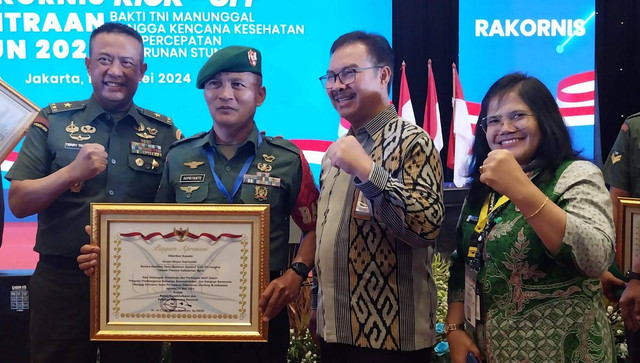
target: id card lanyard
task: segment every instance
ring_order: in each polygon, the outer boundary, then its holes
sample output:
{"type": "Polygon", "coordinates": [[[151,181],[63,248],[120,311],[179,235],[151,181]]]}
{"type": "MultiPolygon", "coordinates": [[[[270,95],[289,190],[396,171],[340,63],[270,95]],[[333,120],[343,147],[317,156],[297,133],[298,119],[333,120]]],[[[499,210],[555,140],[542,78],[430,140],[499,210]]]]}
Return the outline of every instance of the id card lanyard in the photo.
{"type": "Polygon", "coordinates": [[[484,264],[483,253],[483,248],[487,235],[496,222],[493,217],[504,209],[509,201],[509,198],[505,196],[500,197],[494,205],[495,197],[495,193],[490,193],[487,198],[481,209],[479,217],[469,242],[469,247],[467,255],[467,263],[465,263],[465,290],[464,303],[465,319],[468,325],[475,329],[478,321],[481,320],[481,298],[480,300],[481,285],[478,281],[478,273],[484,264]]]}
{"type": "MultiPolygon", "coordinates": [[[[218,152],[211,146],[207,148],[207,155],[212,173],[214,177],[216,184],[218,188],[228,200],[230,204],[233,204],[233,198],[239,189],[243,181],[243,177],[247,172],[251,164],[255,158],[255,153],[247,158],[245,162],[234,183],[232,192],[230,193],[226,188],[217,174],[215,170],[215,159],[213,154],[218,152]]],[[[262,142],[262,138],[260,133],[258,133],[258,148],[260,147],[262,142]]]]}

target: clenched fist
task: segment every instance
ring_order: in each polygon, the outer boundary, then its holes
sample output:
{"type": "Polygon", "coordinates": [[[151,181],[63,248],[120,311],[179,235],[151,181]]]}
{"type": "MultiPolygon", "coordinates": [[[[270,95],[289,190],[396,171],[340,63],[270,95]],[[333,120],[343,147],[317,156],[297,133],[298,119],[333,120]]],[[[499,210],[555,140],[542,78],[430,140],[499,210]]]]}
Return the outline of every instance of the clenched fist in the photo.
{"type": "Polygon", "coordinates": [[[103,145],[93,143],[83,144],[82,150],[80,150],[75,159],[69,166],[69,172],[70,178],[73,183],[81,182],[93,178],[105,170],[107,165],[107,154],[103,145]]]}
{"type": "Polygon", "coordinates": [[[361,180],[367,180],[373,166],[372,160],[354,136],[350,135],[345,137],[340,138],[331,145],[326,152],[326,156],[330,159],[332,166],[336,167],[353,176],[357,176],[361,180]]]}

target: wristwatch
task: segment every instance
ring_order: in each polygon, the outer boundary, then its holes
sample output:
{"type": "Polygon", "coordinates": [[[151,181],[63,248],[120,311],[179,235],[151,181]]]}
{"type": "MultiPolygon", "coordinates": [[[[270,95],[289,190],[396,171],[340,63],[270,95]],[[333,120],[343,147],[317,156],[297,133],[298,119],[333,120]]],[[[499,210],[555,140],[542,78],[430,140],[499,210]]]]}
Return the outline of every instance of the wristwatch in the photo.
{"type": "Polygon", "coordinates": [[[639,280],[640,280],[640,273],[633,272],[630,270],[628,270],[625,275],[625,281],[627,281],[627,282],[632,279],[639,280]]]}
{"type": "Polygon", "coordinates": [[[308,278],[309,272],[311,268],[302,262],[294,262],[288,267],[291,269],[295,272],[301,277],[305,280],[308,278]]]}
{"type": "Polygon", "coordinates": [[[452,331],[459,330],[463,330],[465,329],[465,325],[464,323],[461,323],[457,324],[445,324],[444,329],[445,336],[446,335],[447,335],[452,331]]]}

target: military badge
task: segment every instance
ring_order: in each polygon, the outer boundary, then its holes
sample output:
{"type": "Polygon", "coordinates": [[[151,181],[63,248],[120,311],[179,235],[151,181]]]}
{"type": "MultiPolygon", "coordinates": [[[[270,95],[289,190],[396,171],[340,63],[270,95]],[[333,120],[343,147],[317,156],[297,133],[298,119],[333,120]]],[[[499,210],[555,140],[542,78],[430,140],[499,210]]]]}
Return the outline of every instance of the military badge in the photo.
{"type": "Polygon", "coordinates": [[[267,199],[268,190],[266,187],[262,186],[255,186],[255,199],[261,201],[266,201],[267,199]]]}
{"type": "Polygon", "coordinates": [[[615,164],[621,160],[622,156],[618,151],[616,151],[611,154],[611,158],[612,164],[615,164]]]}
{"type": "Polygon", "coordinates": [[[204,162],[200,161],[189,161],[191,162],[186,162],[183,164],[191,169],[195,169],[204,164],[204,162]]]}
{"type": "Polygon", "coordinates": [[[157,133],[157,130],[152,128],[146,127],[141,123],[140,123],[138,127],[133,126],[136,131],[136,135],[142,138],[143,139],[154,139],[157,133]]]}
{"type": "Polygon", "coordinates": [[[77,141],[85,141],[90,139],[90,136],[88,135],[72,134],[68,135],[73,139],[77,141]]]}
{"type": "Polygon", "coordinates": [[[90,134],[95,133],[96,131],[95,127],[89,125],[85,125],[80,128],[80,129],[83,133],[90,134]]]}
{"type": "Polygon", "coordinates": [[[162,145],[156,145],[152,144],[147,140],[142,140],[141,142],[137,142],[131,141],[131,153],[134,154],[144,155],[158,157],[162,157],[162,145]]]}
{"type": "Polygon", "coordinates": [[[65,128],[65,131],[69,133],[70,134],[72,134],[80,130],[79,129],[75,124],[74,121],[70,121],[72,122],[65,128]]]}
{"type": "Polygon", "coordinates": [[[281,183],[281,178],[271,177],[269,173],[257,172],[256,175],[245,174],[243,177],[243,183],[248,184],[253,184],[269,186],[276,187],[280,187],[281,183]]]}
{"type": "Polygon", "coordinates": [[[193,191],[194,191],[200,188],[200,186],[184,186],[179,188],[185,192],[185,196],[188,198],[190,198],[193,191]]]}
{"type": "Polygon", "coordinates": [[[155,169],[159,167],[159,163],[154,159],[153,158],[151,165],[151,169],[155,169]]]}
{"type": "Polygon", "coordinates": [[[144,160],[142,158],[138,158],[135,160],[135,164],[139,167],[142,167],[144,164],[144,160]]]}
{"type": "Polygon", "coordinates": [[[248,59],[251,66],[255,67],[257,64],[257,53],[253,50],[249,50],[248,53],[248,59]]]}
{"type": "Polygon", "coordinates": [[[272,165],[267,164],[263,163],[258,163],[257,166],[258,170],[268,173],[269,172],[272,170],[272,165]]]}
{"type": "Polygon", "coordinates": [[[274,161],[277,158],[273,155],[270,155],[264,154],[262,155],[265,161],[270,163],[274,161]]]}

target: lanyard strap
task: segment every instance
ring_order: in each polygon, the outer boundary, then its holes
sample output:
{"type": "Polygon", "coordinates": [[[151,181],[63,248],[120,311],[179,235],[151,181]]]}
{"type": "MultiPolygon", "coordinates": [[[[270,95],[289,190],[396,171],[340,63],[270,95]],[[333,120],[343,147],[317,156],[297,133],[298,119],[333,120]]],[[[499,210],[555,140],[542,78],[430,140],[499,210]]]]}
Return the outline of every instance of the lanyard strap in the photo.
{"type": "MultiPolygon", "coordinates": [[[[233,203],[233,198],[238,191],[243,181],[243,177],[247,172],[251,164],[255,158],[255,153],[251,155],[246,159],[242,168],[235,180],[233,187],[232,193],[230,194],[215,171],[215,159],[213,154],[218,152],[210,145],[207,149],[207,155],[212,173],[214,177],[217,187],[221,191],[231,204],[233,203]]],[[[260,133],[258,133],[258,148],[261,146],[262,140],[260,133]]]]}
{"type": "Polygon", "coordinates": [[[495,193],[490,193],[481,209],[478,221],[469,240],[469,246],[467,254],[467,261],[472,269],[476,271],[480,271],[484,264],[484,260],[482,255],[485,242],[490,229],[496,224],[495,220],[490,220],[490,217],[502,211],[506,206],[510,199],[505,196],[500,197],[496,204],[494,206],[495,193]]]}
{"type": "Polygon", "coordinates": [[[498,200],[495,206],[491,207],[490,204],[493,204],[492,199],[494,198],[494,194],[490,193],[487,197],[478,217],[478,221],[474,229],[475,232],[480,233],[485,229],[488,219],[488,217],[492,214],[499,208],[503,205],[509,202],[509,198],[503,195],[498,200]]]}

